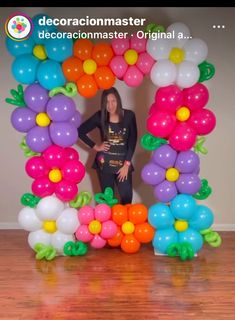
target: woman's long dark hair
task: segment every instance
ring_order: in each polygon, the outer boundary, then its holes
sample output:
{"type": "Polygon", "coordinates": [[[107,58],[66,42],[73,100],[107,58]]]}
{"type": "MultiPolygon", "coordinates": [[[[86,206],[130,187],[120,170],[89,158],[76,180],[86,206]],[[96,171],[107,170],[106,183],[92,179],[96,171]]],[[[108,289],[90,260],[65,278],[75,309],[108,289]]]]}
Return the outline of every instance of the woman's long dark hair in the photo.
{"type": "Polygon", "coordinates": [[[109,94],[113,94],[116,98],[117,102],[117,112],[119,119],[119,123],[122,123],[123,119],[123,111],[121,98],[116,88],[112,87],[111,88],[103,91],[101,99],[101,122],[102,136],[103,140],[106,140],[107,138],[108,127],[109,117],[109,113],[107,110],[107,97],[109,94]]]}

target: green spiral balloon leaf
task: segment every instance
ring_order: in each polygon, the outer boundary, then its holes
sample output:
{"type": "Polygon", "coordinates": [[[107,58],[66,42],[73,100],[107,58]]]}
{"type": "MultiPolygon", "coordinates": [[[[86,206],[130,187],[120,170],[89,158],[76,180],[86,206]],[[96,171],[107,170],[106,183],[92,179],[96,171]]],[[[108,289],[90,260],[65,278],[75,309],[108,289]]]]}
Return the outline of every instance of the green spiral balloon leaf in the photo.
{"type": "Polygon", "coordinates": [[[201,153],[205,155],[209,152],[208,151],[203,145],[206,140],[206,138],[204,137],[198,137],[196,142],[193,148],[194,148],[194,152],[197,153],[201,153]]]}
{"type": "Polygon", "coordinates": [[[173,257],[179,256],[182,261],[188,260],[192,260],[193,259],[195,254],[191,244],[187,242],[183,242],[181,243],[173,243],[170,245],[168,247],[166,252],[168,256],[173,257]]]}
{"type": "Polygon", "coordinates": [[[201,230],[200,233],[203,237],[204,241],[206,242],[213,247],[219,247],[221,244],[222,243],[222,239],[220,235],[216,232],[209,228],[207,229],[201,230]]]}
{"type": "Polygon", "coordinates": [[[80,193],[75,197],[75,199],[69,202],[70,206],[74,208],[80,208],[84,206],[89,204],[91,202],[92,198],[91,194],[88,192],[84,191],[80,193]]]}
{"type": "Polygon", "coordinates": [[[208,198],[212,192],[212,188],[209,185],[207,180],[206,179],[202,179],[201,182],[201,187],[199,191],[195,194],[193,196],[194,198],[199,200],[203,200],[208,198]]]}
{"type": "Polygon", "coordinates": [[[21,200],[21,204],[25,206],[32,207],[30,208],[35,208],[41,199],[41,198],[34,195],[30,193],[26,193],[22,195],[21,200]]]}
{"type": "Polygon", "coordinates": [[[111,207],[116,204],[118,203],[118,199],[115,198],[114,195],[112,188],[108,187],[106,187],[104,193],[99,193],[95,194],[95,201],[99,204],[104,203],[111,207]]]}
{"type": "Polygon", "coordinates": [[[141,146],[145,149],[149,151],[152,151],[167,143],[167,141],[166,139],[154,137],[154,136],[148,133],[147,133],[143,135],[141,139],[141,146]]]}
{"type": "Polygon", "coordinates": [[[200,76],[198,81],[201,82],[203,82],[210,79],[214,76],[215,72],[215,66],[212,64],[206,61],[205,61],[198,65],[198,67],[200,71],[200,76]]]}
{"type": "Polygon", "coordinates": [[[26,107],[26,104],[24,100],[24,93],[23,88],[21,84],[19,84],[17,88],[17,90],[13,89],[10,90],[11,96],[12,94],[13,99],[11,98],[6,98],[5,101],[10,104],[15,105],[18,107],[26,107]]]}
{"type": "Polygon", "coordinates": [[[34,247],[35,252],[36,250],[36,254],[35,258],[38,260],[46,259],[47,260],[51,260],[55,258],[56,254],[56,250],[53,246],[49,245],[45,245],[41,243],[37,243],[34,247]]]}
{"type": "Polygon", "coordinates": [[[23,150],[25,158],[26,157],[31,157],[36,155],[40,155],[40,153],[35,152],[30,149],[27,144],[26,141],[25,136],[22,140],[22,142],[20,144],[20,148],[23,150]]]}
{"type": "Polygon", "coordinates": [[[64,95],[69,97],[73,97],[77,95],[77,86],[73,83],[67,83],[64,89],[64,87],[57,87],[51,90],[50,89],[49,96],[51,97],[55,96],[55,95],[60,93],[64,94],[64,95]]]}
{"type": "Polygon", "coordinates": [[[63,250],[65,255],[70,256],[81,256],[86,254],[88,249],[87,250],[87,245],[81,241],[74,242],[70,241],[66,243],[65,242],[64,248],[63,250]]]}
{"type": "Polygon", "coordinates": [[[144,31],[149,33],[158,32],[164,32],[165,30],[164,26],[155,24],[156,23],[152,23],[148,24],[145,28],[144,31]]]}

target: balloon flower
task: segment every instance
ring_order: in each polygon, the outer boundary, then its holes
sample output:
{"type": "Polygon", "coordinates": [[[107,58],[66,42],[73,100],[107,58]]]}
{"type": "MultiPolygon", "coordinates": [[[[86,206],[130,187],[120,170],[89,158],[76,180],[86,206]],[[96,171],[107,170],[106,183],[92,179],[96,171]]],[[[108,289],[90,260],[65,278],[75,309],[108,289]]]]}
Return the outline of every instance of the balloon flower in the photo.
{"type": "Polygon", "coordinates": [[[155,60],[146,52],[146,45],[147,41],[145,38],[141,39],[138,38],[136,34],[130,39],[116,39],[112,40],[112,47],[115,55],[111,61],[110,66],[117,78],[122,80],[129,86],[134,87],[138,86],[142,83],[144,75],[149,74],[155,60]]]}
{"type": "Polygon", "coordinates": [[[171,85],[157,90],[155,96],[155,102],[150,109],[150,114],[147,120],[147,129],[153,136],[163,138],[169,139],[169,144],[175,149],[179,151],[184,151],[192,148],[196,141],[197,135],[207,135],[215,128],[216,122],[216,118],[213,112],[208,109],[205,109],[205,106],[208,101],[209,97],[208,89],[202,83],[198,83],[189,88],[181,90],[177,85],[171,85]]]}
{"type": "Polygon", "coordinates": [[[21,227],[26,230],[30,232],[28,236],[28,242],[31,248],[35,250],[35,247],[38,243],[46,245],[52,245],[56,249],[57,255],[64,255],[63,252],[64,245],[69,241],[75,242],[74,233],[79,226],[79,221],[77,217],[77,210],[72,208],[67,207],[67,205],[58,199],[54,196],[48,196],[42,199],[35,208],[24,207],[19,213],[18,217],[18,221],[21,227]]]}
{"type": "Polygon", "coordinates": [[[109,66],[109,62],[113,56],[113,51],[110,45],[105,43],[99,43],[95,45],[88,39],[79,39],[74,43],[73,52],[73,56],[68,58],[64,61],[62,66],[64,75],[67,80],[75,82],[77,84],[77,88],[80,95],[86,98],[90,98],[96,95],[98,89],[107,89],[111,88],[114,84],[116,79],[112,71],[109,66]]]}
{"type": "Polygon", "coordinates": [[[178,243],[184,243],[186,242],[190,244],[195,254],[202,248],[203,242],[203,238],[199,231],[209,228],[212,225],[214,220],[212,211],[206,206],[197,204],[193,196],[181,194],[176,196],[172,201],[169,206],[162,203],[155,204],[149,208],[148,217],[149,222],[156,230],[153,241],[153,245],[156,251],[160,253],[166,254],[168,247],[173,244],[178,243]]]}
{"type": "Polygon", "coordinates": [[[38,84],[32,84],[25,89],[24,94],[24,99],[27,107],[18,107],[12,112],[11,119],[11,123],[16,130],[26,133],[26,142],[30,149],[36,152],[42,152],[52,144],[56,144],[62,147],[68,147],[74,144],[78,138],[78,132],[77,130],[81,122],[81,114],[76,109],[75,103],[72,99],[61,94],[56,95],[49,99],[48,91],[38,84]]]}
{"type": "Polygon", "coordinates": [[[74,199],[78,192],[77,184],[81,182],[85,175],[85,167],[79,160],[79,156],[76,150],[72,148],[64,148],[54,145],[52,145],[43,152],[41,156],[33,156],[26,162],[25,169],[28,175],[35,180],[32,184],[32,192],[39,197],[45,197],[54,193],[61,201],[70,201],[74,199]]]}
{"type": "Polygon", "coordinates": [[[141,246],[141,243],[146,243],[150,242],[153,238],[154,234],[154,229],[147,221],[148,210],[143,204],[123,205],[117,204],[112,207],[112,220],[118,225],[118,229],[115,235],[112,239],[108,240],[108,244],[113,247],[121,246],[122,251],[129,253],[134,253],[138,252],[141,246]]]}
{"type": "Polygon", "coordinates": [[[199,168],[199,158],[197,154],[191,150],[178,152],[168,145],[163,145],[153,152],[151,161],[143,167],[141,174],[143,181],[148,184],[154,186],[154,194],[157,200],[164,202],[169,202],[179,193],[189,194],[192,195],[199,191],[201,187],[201,181],[198,176],[199,168]]]}
{"type": "Polygon", "coordinates": [[[22,41],[15,41],[8,37],[6,39],[6,46],[10,54],[16,57],[12,65],[12,72],[15,80],[23,84],[32,84],[37,81],[38,81],[40,85],[49,90],[59,86],[63,86],[66,81],[62,71],[61,63],[72,55],[73,43],[72,39],[65,38],[61,39],[55,38],[46,39],[46,38],[41,39],[39,35],[45,32],[56,32],[55,26],[40,26],[38,22],[45,14],[36,16],[32,19],[34,26],[33,34],[27,39],[22,41]]]}
{"type": "Polygon", "coordinates": [[[108,239],[112,238],[116,234],[117,230],[117,225],[111,219],[111,210],[109,206],[105,204],[98,204],[94,209],[90,206],[85,206],[78,210],[78,218],[80,222],[80,225],[75,234],[77,239],[85,243],[89,242],[92,247],[98,249],[103,248],[106,244],[108,239]]]}
{"type": "Polygon", "coordinates": [[[206,58],[208,53],[208,49],[206,44],[203,40],[195,38],[193,39],[190,35],[190,31],[186,25],[182,23],[174,23],[168,27],[165,34],[165,38],[163,37],[164,33],[156,39],[151,38],[147,40],[147,51],[154,60],[156,61],[151,70],[150,78],[155,85],[161,87],[167,86],[174,83],[183,88],[187,88],[192,86],[199,81],[200,71],[198,65],[202,63],[206,58]]]}

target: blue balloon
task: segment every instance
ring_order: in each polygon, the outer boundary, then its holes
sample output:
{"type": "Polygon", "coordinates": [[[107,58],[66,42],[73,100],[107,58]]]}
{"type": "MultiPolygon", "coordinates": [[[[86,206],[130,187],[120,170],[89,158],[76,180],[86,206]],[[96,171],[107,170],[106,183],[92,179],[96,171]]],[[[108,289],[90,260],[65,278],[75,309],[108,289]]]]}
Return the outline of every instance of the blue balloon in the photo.
{"type": "Polygon", "coordinates": [[[172,215],[177,219],[183,220],[187,220],[191,218],[195,212],[196,208],[197,205],[195,200],[192,196],[184,194],[179,194],[173,199],[170,205],[171,211],[172,211],[172,215]]]}
{"type": "Polygon", "coordinates": [[[175,220],[174,219],[168,206],[164,204],[160,203],[159,203],[150,207],[148,213],[148,220],[149,222],[154,228],[159,229],[165,229],[171,227],[174,223],[175,220]]]}
{"type": "Polygon", "coordinates": [[[211,210],[206,206],[202,205],[198,205],[193,216],[192,217],[189,221],[189,226],[196,230],[201,230],[205,229],[210,228],[214,221],[214,216],[211,210]]]}
{"type": "Polygon", "coordinates": [[[22,41],[17,41],[10,39],[12,38],[7,37],[6,40],[6,45],[8,52],[12,55],[16,57],[17,56],[25,54],[29,54],[33,52],[33,48],[35,44],[32,38],[32,37],[22,41]]]}
{"type": "Polygon", "coordinates": [[[62,39],[54,38],[56,39],[50,39],[45,43],[45,47],[47,55],[50,59],[60,62],[62,62],[68,58],[69,57],[73,55],[73,43],[72,39],[66,39],[68,38],[62,39]]]}
{"type": "Polygon", "coordinates": [[[45,14],[39,14],[35,16],[32,19],[34,27],[32,35],[33,40],[38,44],[45,44],[48,40],[45,36],[42,39],[43,32],[45,33],[49,33],[54,32],[57,30],[56,26],[52,25],[49,26],[45,24],[45,20],[49,18],[50,19],[52,18],[45,14]]]}
{"type": "Polygon", "coordinates": [[[202,248],[203,244],[203,238],[200,233],[190,228],[189,227],[186,231],[180,232],[178,234],[179,239],[179,243],[185,242],[189,242],[192,246],[193,249],[195,253],[199,251],[202,248]]]}
{"type": "Polygon", "coordinates": [[[159,230],[155,233],[155,235],[153,241],[153,245],[155,250],[161,253],[166,254],[166,253],[168,246],[174,243],[178,242],[178,235],[174,228],[167,228],[169,229],[159,230]]]}
{"type": "Polygon", "coordinates": [[[65,84],[66,80],[63,74],[61,66],[58,62],[51,60],[46,60],[42,62],[41,63],[37,72],[37,78],[41,86],[42,86],[48,90],[50,90],[54,88],[59,86],[63,86],[65,84]]]}
{"type": "Polygon", "coordinates": [[[15,59],[12,65],[12,73],[16,81],[17,81],[24,84],[31,84],[35,82],[37,78],[36,79],[38,64],[39,66],[39,61],[37,58],[30,54],[24,54],[26,55],[21,55],[15,58],[15,59]]]}

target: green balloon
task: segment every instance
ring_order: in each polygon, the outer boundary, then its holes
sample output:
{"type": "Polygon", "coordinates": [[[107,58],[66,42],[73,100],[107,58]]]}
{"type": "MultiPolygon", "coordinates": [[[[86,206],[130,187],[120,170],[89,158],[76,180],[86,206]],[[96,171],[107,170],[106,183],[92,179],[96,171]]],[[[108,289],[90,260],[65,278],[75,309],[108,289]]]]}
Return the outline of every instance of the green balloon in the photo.
{"type": "Polygon", "coordinates": [[[210,79],[214,76],[215,72],[215,68],[214,65],[206,61],[205,61],[198,65],[200,72],[199,82],[203,82],[210,79]]]}

